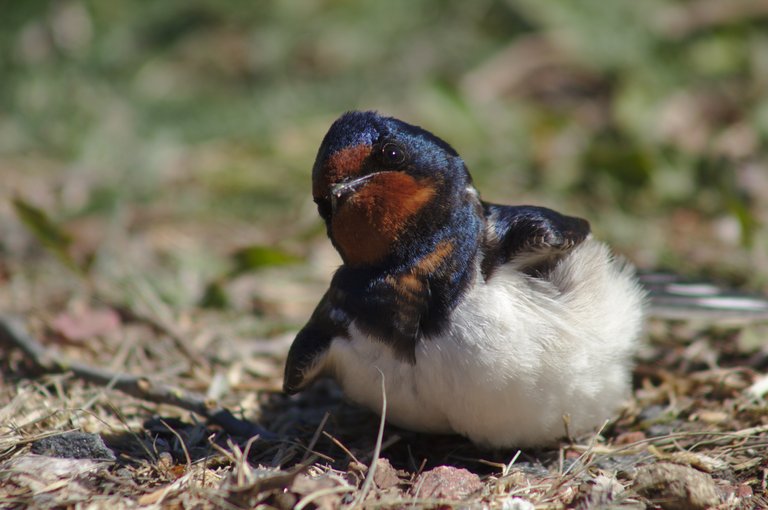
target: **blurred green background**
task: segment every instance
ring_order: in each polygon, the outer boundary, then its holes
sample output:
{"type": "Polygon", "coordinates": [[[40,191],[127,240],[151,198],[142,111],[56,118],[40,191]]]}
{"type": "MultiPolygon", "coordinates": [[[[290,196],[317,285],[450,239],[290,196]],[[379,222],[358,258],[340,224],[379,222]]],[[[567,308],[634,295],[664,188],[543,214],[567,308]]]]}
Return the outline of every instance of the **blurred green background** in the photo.
{"type": "Polygon", "coordinates": [[[47,255],[9,202],[13,196],[43,211],[66,235],[59,247],[100,275],[139,271],[156,285],[171,277],[162,297],[175,302],[224,303],[238,289],[222,287],[227,279],[253,268],[301,260],[334,266],[315,252],[329,249],[310,197],[310,168],[323,133],[337,116],[348,109],[375,109],[427,128],[451,143],[464,157],[485,199],[507,203],[536,203],[588,218],[597,234],[644,268],[664,267],[688,274],[702,274],[765,290],[768,279],[768,93],[768,1],[618,0],[343,1],[263,2],[191,0],[97,2],[76,0],[7,2],[1,4],[0,31],[0,272],[9,282],[47,255]],[[256,246],[254,251],[232,257],[233,250],[256,246]]]}

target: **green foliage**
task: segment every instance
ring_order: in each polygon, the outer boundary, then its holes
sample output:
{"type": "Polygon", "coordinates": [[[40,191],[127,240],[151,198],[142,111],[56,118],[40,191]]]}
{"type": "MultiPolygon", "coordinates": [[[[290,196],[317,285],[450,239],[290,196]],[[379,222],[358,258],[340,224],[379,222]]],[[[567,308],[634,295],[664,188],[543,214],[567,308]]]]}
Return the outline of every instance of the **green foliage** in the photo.
{"type": "Polygon", "coordinates": [[[83,262],[78,262],[73,255],[71,249],[73,240],[71,236],[51,220],[46,212],[17,196],[12,202],[15,212],[18,218],[37,239],[45,247],[62,263],[71,270],[81,275],[86,275],[90,268],[93,258],[89,257],[83,262]]]}
{"type": "Polygon", "coordinates": [[[752,3],[737,0],[729,10],[709,11],[705,0],[612,0],[513,0],[393,2],[317,0],[304,2],[181,1],[149,2],[72,0],[65,2],[39,1],[5,4],[0,22],[0,110],[0,161],[32,155],[66,165],[68,180],[82,181],[86,200],[63,205],[63,215],[107,214],[165,207],[172,216],[201,222],[246,220],[270,229],[277,221],[291,222],[308,201],[308,176],[318,143],[331,120],[349,108],[374,108],[418,123],[449,140],[463,155],[487,199],[509,202],[525,199],[590,216],[597,230],[629,251],[647,244],[626,233],[653,227],[658,261],[667,257],[669,216],[683,208],[707,222],[729,217],[740,226],[741,247],[750,258],[766,245],[764,195],[746,185],[740,175],[745,165],[767,166],[768,100],[763,92],[768,85],[766,14],[752,3]]]}
{"type": "Polygon", "coordinates": [[[226,308],[230,303],[225,287],[228,282],[247,273],[259,271],[263,269],[297,264],[303,262],[302,258],[275,247],[256,245],[251,245],[239,249],[230,255],[229,260],[231,267],[227,273],[210,281],[206,285],[200,300],[200,305],[207,308],[226,308]]]}
{"type": "Polygon", "coordinates": [[[252,245],[240,249],[233,253],[231,257],[234,266],[228,275],[232,277],[238,276],[245,273],[263,268],[296,264],[302,261],[301,258],[274,247],[252,245]]]}
{"type": "Polygon", "coordinates": [[[224,282],[220,280],[215,280],[208,283],[205,288],[199,303],[202,308],[223,309],[230,306],[230,301],[224,288],[224,282]]]}

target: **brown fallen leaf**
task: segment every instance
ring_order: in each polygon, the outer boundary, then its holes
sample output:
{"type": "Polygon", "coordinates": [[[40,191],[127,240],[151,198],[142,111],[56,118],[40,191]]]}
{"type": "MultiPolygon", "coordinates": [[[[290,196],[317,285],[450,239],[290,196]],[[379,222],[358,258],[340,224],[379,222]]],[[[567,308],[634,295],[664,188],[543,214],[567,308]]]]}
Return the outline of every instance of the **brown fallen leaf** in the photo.
{"type": "Polygon", "coordinates": [[[119,328],[121,323],[119,315],[114,310],[107,308],[78,307],[78,308],[61,313],[52,320],[51,325],[52,329],[67,340],[74,342],[82,342],[94,337],[106,335],[115,331],[119,328]]]}
{"type": "Polygon", "coordinates": [[[341,479],[333,477],[327,474],[316,476],[301,473],[296,478],[291,486],[290,491],[300,497],[299,501],[303,502],[302,506],[311,502],[316,508],[332,510],[340,507],[343,495],[348,492],[351,492],[352,488],[345,485],[341,479]]]}
{"type": "Polygon", "coordinates": [[[398,476],[397,470],[392,466],[388,459],[384,458],[379,458],[376,462],[376,470],[373,478],[374,482],[379,489],[384,490],[395,487],[403,482],[398,476]]]}
{"type": "Polygon", "coordinates": [[[707,473],[727,469],[728,464],[722,460],[702,454],[690,451],[678,451],[670,453],[662,452],[652,445],[649,444],[648,451],[662,461],[665,461],[686,466],[690,466],[707,473]]]}
{"type": "Polygon", "coordinates": [[[624,488],[615,478],[604,475],[598,475],[598,476],[582,484],[579,490],[575,506],[579,508],[609,508],[619,502],[622,497],[624,492],[624,488]]]}
{"type": "Polygon", "coordinates": [[[630,431],[622,433],[616,437],[614,441],[614,445],[619,446],[627,445],[640,442],[646,439],[646,434],[642,431],[630,431]]]}
{"type": "Polygon", "coordinates": [[[715,484],[711,476],[688,466],[662,462],[639,467],[632,487],[641,495],[647,498],[664,509],[673,510],[703,510],[719,504],[720,500],[715,484]]]}
{"type": "Polygon", "coordinates": [[[169,489],[169,486],[164,486],[154,491],[146,494],[139,497],[137,501],[139,505],[143,506],[147,505],[151,505],[159,502],[167,493],[169,489]]]}
{"type": "Polygon", "coordinates": [[[62,497],[87,494],[86,486],[81,483],[84,478],[108,465],[107,463],[86,459],[60,458],[34,454],[25,454],[11,459],[0,466],[0,486],[7,483],[27,488],[34,493],[51,492],[63,489],[66,494],[62,497]]]}
{"type": "Polygon", "coordinates": [[[708,424],[718,424],[726,422],[731,416],[726,412],[721,410],[702,410],[695,413],[690,417],[690,421],[694,421],[698,420],[708,424]]]}

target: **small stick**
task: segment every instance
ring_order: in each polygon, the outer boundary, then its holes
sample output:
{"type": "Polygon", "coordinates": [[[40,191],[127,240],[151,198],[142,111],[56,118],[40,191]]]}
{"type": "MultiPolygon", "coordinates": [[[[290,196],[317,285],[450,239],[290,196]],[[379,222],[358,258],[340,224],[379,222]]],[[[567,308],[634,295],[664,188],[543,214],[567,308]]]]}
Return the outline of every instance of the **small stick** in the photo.
{"type": "Polygon", "coordinates": [[[301,462],[305,462],[307,458],[311,455],[314,448],[323,430],[330,415],[330,413],[326,411],[312,438],[302,459],[301,462]]]}
{"type": "Polygon", "coordinates": [[[162,425],[164,425],[176,438],[179,442],[185,456],[187,464],[187,471],[191,468],[192,464],[192,460],[186,445],[181,435],[174,429],[164,420],[161,419],[160,421],[162,425]]]}
{"type": "Polygon", "coordinates": [[[352,452],[339,440],[326,431],[322,431],[322,434],[328,438],[348,456],[353,461],[358,464],[362,464],[352,452]]]}
{"type": "Polygon", "coordinates": [[[382,371],[379,369],[381,376],[381,381],[382,403],[381,416],[377,438],[370,466],[367,474],[359,493],[352,506],[356,508],[360,507],[371,487],[372,486],[377,464],[381,450],[386,417],[387,405],[385,382],[385,377],[382,371]]]}

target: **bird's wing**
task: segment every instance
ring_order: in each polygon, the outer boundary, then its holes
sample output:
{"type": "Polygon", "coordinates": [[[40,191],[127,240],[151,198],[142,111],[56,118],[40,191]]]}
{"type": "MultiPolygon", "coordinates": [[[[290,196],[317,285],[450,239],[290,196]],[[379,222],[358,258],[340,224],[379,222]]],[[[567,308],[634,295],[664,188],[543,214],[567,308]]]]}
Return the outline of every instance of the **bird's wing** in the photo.
{"type": "Polygon", "coordinates": [[[487,223],[483,249],[484,255],[482,270],[487,279],[499,265],[510,263],[518,270],[534,276],[545,274],[555,265],[557,261],[587,238],[590,233],[589,223],[581,218],[566,216],[547,208],[531,206],[511,206],[483,203],[484,212],[487,223]]]}
{"type": "Polygon", "coordinates": [[[334,310],[331,297],[332,289],[324,295],[304,328],[299,331],[290,348],[286,362],[283,389],[287,394],[295,394],[322,373],[322,361],[330,346],[332,340],[337,337],[347,335],[348,320],[342,311],[334,310]]]}

